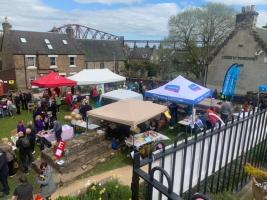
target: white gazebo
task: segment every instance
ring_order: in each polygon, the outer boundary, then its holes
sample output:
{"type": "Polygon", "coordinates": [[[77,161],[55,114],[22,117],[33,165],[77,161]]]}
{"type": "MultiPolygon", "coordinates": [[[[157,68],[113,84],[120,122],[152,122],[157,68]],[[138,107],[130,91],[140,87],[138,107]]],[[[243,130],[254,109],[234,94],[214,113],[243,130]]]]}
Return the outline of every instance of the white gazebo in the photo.
{"type": "Polygon", "coordinates": [[[126,80],[126,78],[115,73],[114,73],[108,69],[85,69],[72,76],[68,77],[68,78],[77,82],[77,85],[95,85],[109,83],[118,82],[122,82],[126,80]]]}

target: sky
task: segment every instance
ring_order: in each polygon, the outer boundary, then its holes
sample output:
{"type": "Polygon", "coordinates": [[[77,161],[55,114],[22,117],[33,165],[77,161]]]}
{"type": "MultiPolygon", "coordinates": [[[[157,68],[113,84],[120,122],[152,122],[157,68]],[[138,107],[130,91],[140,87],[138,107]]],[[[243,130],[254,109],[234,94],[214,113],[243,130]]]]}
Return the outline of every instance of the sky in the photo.
{"type": "Polygon", "coordinates": [[[257,26],[264,26],[267,22],[267,0],[193,0],[105,0],[0,0],[0,22],[3,22],[6,15],[14,30],[48,31],[53,27],[59,27],[66,24],[79,24],[120,36],[124,36],[125,39],[164,39],[168,34],[168,21],[170,17],[177,14],[190,7],[198,7],[204,5],[209,2],[223,2],[228,5],[233,6],[239,13],[241,6],[252,5],[256,5],[256,9],[259,13],[257,26]]]}

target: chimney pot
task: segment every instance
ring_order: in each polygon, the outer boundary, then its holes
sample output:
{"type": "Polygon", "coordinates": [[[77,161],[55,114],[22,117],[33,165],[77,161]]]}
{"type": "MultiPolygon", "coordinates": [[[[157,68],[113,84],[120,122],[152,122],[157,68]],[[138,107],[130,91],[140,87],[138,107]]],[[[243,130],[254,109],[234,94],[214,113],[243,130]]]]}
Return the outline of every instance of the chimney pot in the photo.
{"type": "Polygon", "coordinates": [[[7,17],[5,17],[5,20],[2,24],[3,31],[4,33],[9,31],[12,27],[10,23],[8,21],[7,17]]]}

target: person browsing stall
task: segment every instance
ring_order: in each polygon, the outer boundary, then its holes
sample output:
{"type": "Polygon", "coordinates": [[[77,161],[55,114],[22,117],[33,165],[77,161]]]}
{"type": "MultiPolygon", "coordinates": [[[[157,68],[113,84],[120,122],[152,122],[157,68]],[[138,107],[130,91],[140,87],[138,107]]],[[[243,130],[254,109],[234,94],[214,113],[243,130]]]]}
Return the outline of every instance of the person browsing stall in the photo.
{"type": "Polygon", "coordinates": [[[45,124],[44,124],[43,120],[42,120],[40,115],[37,115],[36,118],[35,125],[36,133],[42,132],[44,129],[45,124]]]}
{"type": "Polygon", "coordinates": [[[62,140],[61,136],[62,132],[62,127],[61,123],[57,120],[55,122],[54,120],[54,125],[52,131],[54,132],[57,142],[63,141],[62,140]]]}
{"type": "Polygon", "coordinates": [[[41,172],[39,177],[37,181],[40,185],[40,194],[47,200],[49,200],[50,199],[52,194],[57,190],[56,185],[53,179],[53,170],[51,166],[49,166],[46,162],[42,162],[44,163],[41,163],[40,168],[41,172]]]}
{"type": "Polygon", "coordinates": [[[16,146],[19,150],[19,155],[21,162],[23,166],[23,171],[24,173],[28,173],[29,167],[30,166],[32,161],[33,161],[32,153],[29,139],[28,138],[23,132],[19,132],[18,134],[19,136],[18,140],[16,142],[16,146]]]}
{"type": "Polygon", "coordinates": [[[18,122],[17,129],[17,133],[20,132],[21,132],[25,133],[26,131],[25,124],[24,126],[24,122],[25,121],[21,120],[18,122]]]}
{"type": "Polygon", "coordinates": [[[33,187],[28,181],[26,176],[23,176],[19,177],[20,186],[19,184],[17,187],[16,187],[12,197],[12,200],[33,200],[34,198],[33,191],[33,187]]]}

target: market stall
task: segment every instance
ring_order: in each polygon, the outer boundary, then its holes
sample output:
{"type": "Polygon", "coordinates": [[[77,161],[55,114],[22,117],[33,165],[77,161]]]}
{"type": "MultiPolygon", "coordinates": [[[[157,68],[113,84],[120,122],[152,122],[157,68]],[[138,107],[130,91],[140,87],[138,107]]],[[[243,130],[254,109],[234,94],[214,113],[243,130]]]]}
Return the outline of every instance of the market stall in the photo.
{"type": "Polygon", "coordinates": [[[126,78],[110,71],[109,69],[85,69],[72,76],[68,77],[70,79],[77,82],[78,85],[94,85],[108,83],[117,82],[121,82],[126,80],[126,78]]]}
{"type": "Polygon", "coordinates": [[[73,86],[77,85],[77,82],[69,79],[62,76],[60,76],[58,72],[50,72],[48,75],[42,76],[38,79],[31,82],[32,85],[35,86],[46,88],[52,88],[64,86],[73,86]]]}
{"type": "MultiPolygon", "coordinates": [[[[66,141],[72,139],[74,136],[74,131],[73,127],[70,126],[66,124],[64,125],[62,125],[62,131],[61,138],[62,136],[62,141],[66,141]]],[[[35,134],[38,136],[44,138],[48,141],[51,142],[56,141],[56,138],[54,133],[50,130],[48,131],[44,131],[38,134],[35,134]]]]}
{"type": "MultiPolygon", "coordinates": [[[[108,121],[126,125],[134,129],[137,125],[147,121],[151,119],[168,110],[166,106],[153,103],[149,101],[145,101],[134,99],[129,99],[125,100],[122,100],[102,107],[89,111],[89,116],[95,118],[108,121]]],[[[147,133],[142,133],[136,136],[131,136],[126,140],[126,144],[134,146],[137,148],[145,144],[160,140],[166,139],[166,136],[162,138],[162,134],[157,133],[152,130],[147,136],[147,133]],[[134,142],[136,138],[137,143],[134,142]]]]}
{"type": "Polygon", "coordinates": [[[128,138],[125,141],[126,145],[129,146],[133,146],[133,145],[138,149],[144,145],[148,143],[160,141],[164,140],[168,140],[169,138],[166,136],[157,132],[153,131],[147,131],[143,133],[135,134],[133,137],[132,135],[128,138]]]}
{"type": "MultiPolygon", "coordinates": [[[[66,124],[62,125],[62,132],[61,136],[63,141],[66,141],[72,139],[74,136],[74,131],[73,127],[70,126],[66,124]]],[[[47,141],[52,142],[56,141],[55,134],[51,132],[53,131],[51,130],[47,130],[49,131],[42,131],[41,133],[35,134],[39,137],[45,138],[47,141]]],[[[15,145],[17,140],[18,140],[18,136],[17,134],[15,135],[10,137],[11,140],[14,145],[15,145]]]]}
{"type": "Polygon", "coordinates": [[[213,92],[209,89],[190,81],[181,76],[178,76],[177,78],[158,88],[145,92],[145,97],[167,101],[181,103],[193,105],[197,104],[203,100],[208,97],[211,97],[212,93],[213,92]]]}
{"type": "Polygon", "coordinates": [[[101,95],[100,100],[101,104],[104,105],[117,101],[125,99],[136,99],[143,100],[143,96],[140,94],[136,92],[130,90],[122,89],[117,89],[119,90],[114,90],[101,95]]]}
{"type": "Polygon", "coordinates": [[[128,99],[126,100],[122,100],[102,107],[89,111],[89,116],[91,117],[109,121],[126,125],[133,127],[137,126],[139,124],[157,116],[158,115],[168,110],[169,109],[165,106],[153,103],[149,101],[145,101],[134,99],[128,99]]]}
{"type": "Polygon", "coordinates": [[[193,109],[192,114],[191,122],[195,122],[195,111],[194,106],[208,97],[211,97],[212,93],[213,92],[209,89],[204,87],[193,82],[188,80],[181,76],[178,76],[177,78],[158,88],[145,92],[145,97],[154,99],[158,100],[162,100],[166,101],[191,105],[193,109]]]}

